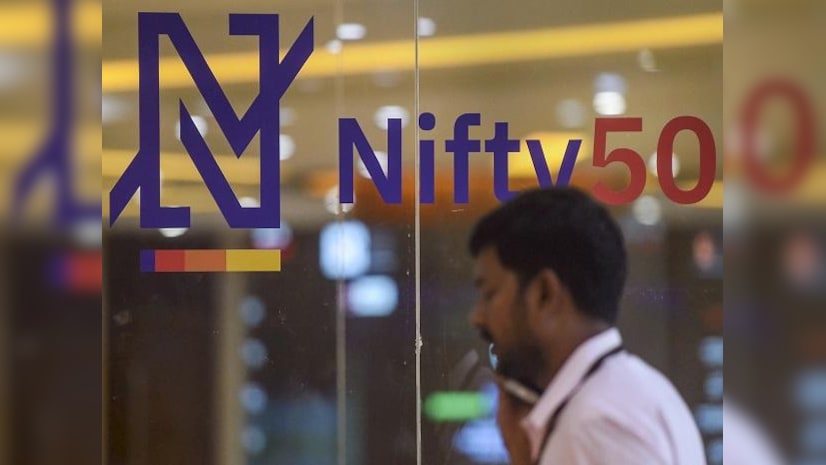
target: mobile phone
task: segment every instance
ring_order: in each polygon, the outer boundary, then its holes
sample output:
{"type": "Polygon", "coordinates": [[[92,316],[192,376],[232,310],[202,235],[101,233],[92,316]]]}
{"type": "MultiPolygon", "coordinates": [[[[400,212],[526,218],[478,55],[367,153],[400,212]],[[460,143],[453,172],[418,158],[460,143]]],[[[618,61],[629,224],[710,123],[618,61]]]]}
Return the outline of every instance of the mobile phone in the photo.
{"type": "Polygon", "coordinates": [[[509,394],[527,404],[532,406],[539,402],[540,395],[534,391],[515,380],[508,378],[502,377],[501,384],[502,388],[509,394]]]}

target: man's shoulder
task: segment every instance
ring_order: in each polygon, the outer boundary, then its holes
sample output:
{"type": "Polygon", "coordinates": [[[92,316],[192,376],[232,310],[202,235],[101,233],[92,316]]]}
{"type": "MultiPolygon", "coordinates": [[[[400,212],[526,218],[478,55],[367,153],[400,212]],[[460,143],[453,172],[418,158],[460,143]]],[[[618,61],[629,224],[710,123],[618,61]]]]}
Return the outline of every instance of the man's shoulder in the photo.
{"type": "Polygon", "coordinates": [[[570,417],[576,417],[585,422],[598,421],[602,419],[618,422],[633,421],[637,424],[646,417],[659,421],[675,416],[683,420],[691,415],[688,408],[677,390],[664,375],[635,355],[627,353],[623,353],[611,358],[585,382],[571,400],[569,409],[577,413],[570,417]]]}
{"type": "Polygon", "coordinates": [[[614,463],[651,463],[704,464],[704,452],[701,437],[688,407],[676,389],[664,375],[634,355],[623,353],[610,359],[593,374],[571,398],[559,421],[557,445],[570,442],[599,454],[626,454],[625,459],[619,459],[614,463]]]}

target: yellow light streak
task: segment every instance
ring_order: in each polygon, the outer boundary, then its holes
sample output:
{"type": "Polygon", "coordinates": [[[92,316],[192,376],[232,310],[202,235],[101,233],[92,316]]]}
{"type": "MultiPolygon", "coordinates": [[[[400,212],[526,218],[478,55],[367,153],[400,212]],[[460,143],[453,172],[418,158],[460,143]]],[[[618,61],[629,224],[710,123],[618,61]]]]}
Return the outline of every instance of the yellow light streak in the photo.
{"type": "MultiPolygon", "coordinates": [[[[438,69],[588,56],[613,53],[634,52],[644,48],[661,49],[719,44],[723,38],[723,13],[697,15],[518,31],[427,38],[420,42],[419,57],[420,69],[438,69]]],[[[414,66],[414,42],[410,40],[346,44],[339,57],[319,47],[299,74],[299,78],[317,78],[338,75],[354,75],[380,71],[399,71],[412,70],[414,66]]],[[[258,82],[258,51],[240,53],[207,55],[207,60],[221,83],[226,84],[258,82]]],[[[138,64],[135,59],[107,62],[103,64],[103,92],[134,92],[138,86],[138,64]]],[[[186,68],[177,56],[160,58],[160,85],[164,88],[177,88],[193,86],[192,81],[186,68]]]]}

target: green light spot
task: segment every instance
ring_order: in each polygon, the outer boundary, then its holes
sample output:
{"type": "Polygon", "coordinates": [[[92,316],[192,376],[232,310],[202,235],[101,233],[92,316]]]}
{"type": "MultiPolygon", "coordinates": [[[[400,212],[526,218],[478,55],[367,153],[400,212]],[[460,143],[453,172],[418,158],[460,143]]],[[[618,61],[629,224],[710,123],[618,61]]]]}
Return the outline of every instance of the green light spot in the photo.
{"type": "Polygon", "coordinates": [[[455,422],[466,421],[481,418],[490,414],[492,410],[492,405],[483,394],[476,392],[434,392],[427,397],[424,406],[424,411],[427,417],[433,421],[438,422],[455,422]]]}

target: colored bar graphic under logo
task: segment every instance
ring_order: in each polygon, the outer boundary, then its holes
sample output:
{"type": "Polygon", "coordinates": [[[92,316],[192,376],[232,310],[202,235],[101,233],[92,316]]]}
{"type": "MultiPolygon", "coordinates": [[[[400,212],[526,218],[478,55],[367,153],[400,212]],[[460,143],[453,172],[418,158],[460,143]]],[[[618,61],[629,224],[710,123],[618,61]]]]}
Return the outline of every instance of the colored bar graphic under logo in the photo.
{"type": "Polygon", "coordinates": [[[142,272],[153,272],[157,273],[170,272],[276,272],[281,271],[281,250],[235,249],[190,249],[180,250],[158,249],[156,250],[142,250],[140,254],[140,268],[142,272]]]}

